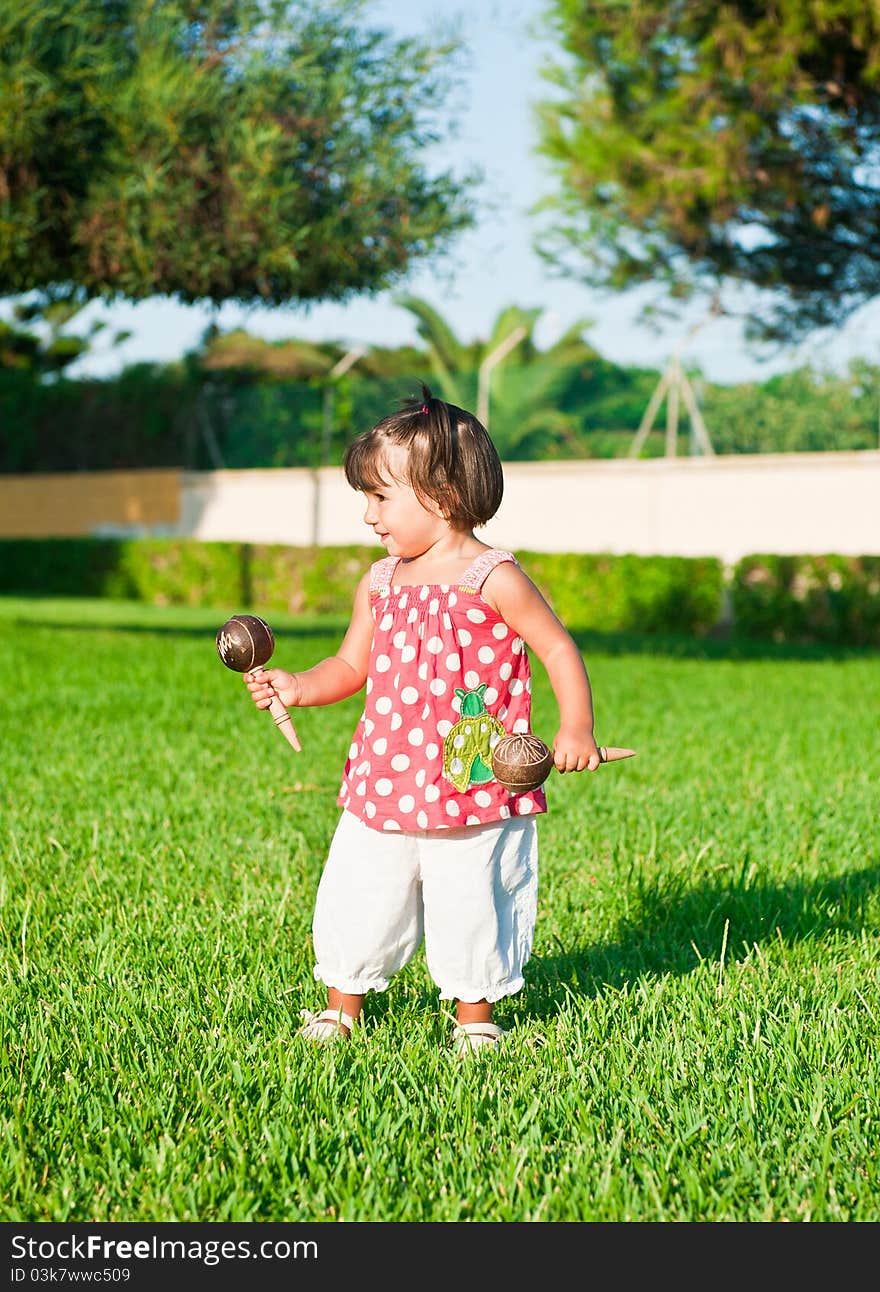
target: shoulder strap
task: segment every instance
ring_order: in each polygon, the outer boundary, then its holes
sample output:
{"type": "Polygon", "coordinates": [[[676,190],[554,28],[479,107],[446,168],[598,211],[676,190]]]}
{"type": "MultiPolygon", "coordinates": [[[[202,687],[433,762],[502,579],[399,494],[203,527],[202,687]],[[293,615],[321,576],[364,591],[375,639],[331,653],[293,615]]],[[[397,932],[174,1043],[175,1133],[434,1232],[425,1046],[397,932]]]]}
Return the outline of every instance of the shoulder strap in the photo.
{"type": "Polygon", "coordinates": [[[517,563],[513,552],[492,548],[481,553],[472,563],[465,572],[460,581],[459,586],[468,591],[478,593],[489,574],[497,565],[508,561],[517,563]]]}
{"type": "Polygon", "coordinates": [[[397,556],[387,556],[372,564],[370,575],[370,594],[377,594],[390,588],[394,571],[399,560],[397,556]]]}

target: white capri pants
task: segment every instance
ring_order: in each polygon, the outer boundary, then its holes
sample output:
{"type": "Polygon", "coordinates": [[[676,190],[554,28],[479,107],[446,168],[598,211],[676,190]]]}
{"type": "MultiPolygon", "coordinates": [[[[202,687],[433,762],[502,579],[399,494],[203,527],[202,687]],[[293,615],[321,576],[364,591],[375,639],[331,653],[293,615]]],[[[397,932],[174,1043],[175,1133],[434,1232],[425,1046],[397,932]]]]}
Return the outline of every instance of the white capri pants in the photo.
{"type": "Polygon", "coordinates": [[[519,817],[478,826],[426,831],[388,833],[370,828],[351,812],[342,811],[318,888],[312,926],[317,979],[343,993],[359,995],[387,989],[390,978],[410,961],[424,939],[427,967],[444,1000],[494,1001],[518,992],[524,986],[523,967],[531,955],[537,907],[537,832],[534,818],[519,817]]]}

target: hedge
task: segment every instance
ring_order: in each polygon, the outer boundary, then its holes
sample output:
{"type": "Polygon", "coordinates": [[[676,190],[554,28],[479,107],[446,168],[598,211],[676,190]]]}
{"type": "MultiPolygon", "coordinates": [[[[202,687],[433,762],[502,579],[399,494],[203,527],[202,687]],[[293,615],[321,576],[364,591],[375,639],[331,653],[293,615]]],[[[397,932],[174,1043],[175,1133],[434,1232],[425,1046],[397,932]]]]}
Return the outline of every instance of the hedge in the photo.
{"type": "MultiPolygon", "coordinates": [[[[754,555],[743,558],[727,573],[720,559],[600,554],[554,554],[518,551],[522,564],[569,629],[699,637],[724,635],[761,641],[868,647],[880,647],[880,557],[754,555]]],[[[76,538],[0,540],[0,593],[45,596],[82,596],[137,600],[160,605],[203,605],[271,613],[348,615],[359,576],[381,552],[369,546],[303,547],[173,539],[76,538]]]]}

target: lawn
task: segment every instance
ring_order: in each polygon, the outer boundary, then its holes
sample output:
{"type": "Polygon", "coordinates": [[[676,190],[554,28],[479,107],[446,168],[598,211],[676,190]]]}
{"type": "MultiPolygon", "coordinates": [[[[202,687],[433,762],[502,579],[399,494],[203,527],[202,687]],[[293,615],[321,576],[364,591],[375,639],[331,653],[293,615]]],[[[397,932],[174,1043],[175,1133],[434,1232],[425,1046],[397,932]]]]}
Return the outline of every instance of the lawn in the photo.
{"type": "MultiPolygon", "coordinates": [[[[0,1221],[875,1221],[879,1220],[880,860],[878,825],[880,659],[875,655],[789,654],[595,638],[585,643],[601,743],[635,747],[637,757],[584,776],[550,776],[548,815],[542,819],[539,922],[525,990],[496,1011],[508,1035],[498,1052],[463,1065],[450,1055],[451,1023],[419,955],[384,995],[368,997],[365,1027],[348,1044],[316,1051],[295,1037],[300,1009],[323,1003],[312,975],[310,920],[315,888],[338,811],[334,799],[361,700],[295,714],[304,752],[294,753],[215,654],[214,631],[238,606],[198,610],[76,600],[3,599],[0,635],[3,735],[0,896],[2,1133],[0,1221]]],[[[276,663],[303,668],[338,645],[343,622],[276,618],[276,663]]],[[[534,730],[552,740],[555,703],[536,663],[534,730]]]]}

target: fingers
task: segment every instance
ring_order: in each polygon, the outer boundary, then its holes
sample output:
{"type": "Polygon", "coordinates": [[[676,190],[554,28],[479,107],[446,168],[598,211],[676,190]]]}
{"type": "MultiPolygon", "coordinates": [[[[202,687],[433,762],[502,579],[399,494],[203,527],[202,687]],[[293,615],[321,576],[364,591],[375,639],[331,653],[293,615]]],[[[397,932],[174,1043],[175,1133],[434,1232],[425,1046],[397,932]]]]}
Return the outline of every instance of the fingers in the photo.
{"type": "Polygon", "coordinates": [[[562,774],[568,772],[595,771],[601,766],[602,760],[600,752],[595,750],[588,754],[576,751],[564,752],[557,749],[554,753],[554,763],[556,770],[562,774]]]}
{"type": "Polygon", "coordinates": [[[265,709],[270,706],[275,694],[274,688],[265,674],[256,675],[246,672],[243,676],[246,685],[256,706],[261,709],[265,709]]]}

